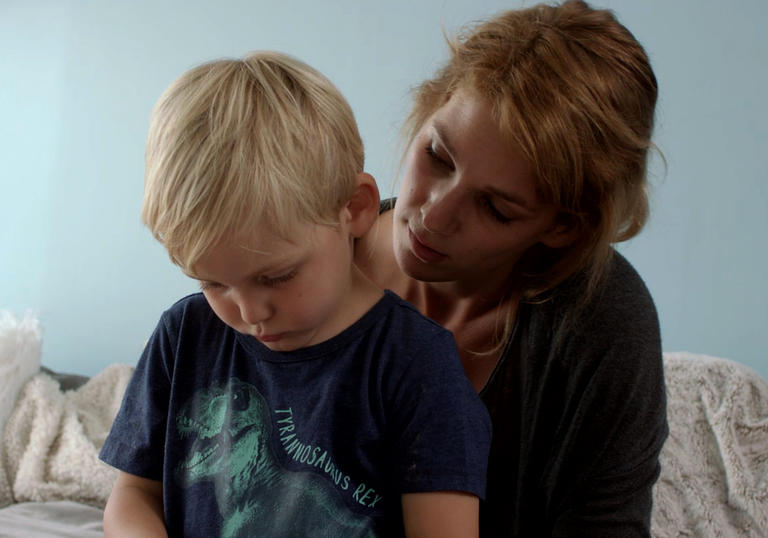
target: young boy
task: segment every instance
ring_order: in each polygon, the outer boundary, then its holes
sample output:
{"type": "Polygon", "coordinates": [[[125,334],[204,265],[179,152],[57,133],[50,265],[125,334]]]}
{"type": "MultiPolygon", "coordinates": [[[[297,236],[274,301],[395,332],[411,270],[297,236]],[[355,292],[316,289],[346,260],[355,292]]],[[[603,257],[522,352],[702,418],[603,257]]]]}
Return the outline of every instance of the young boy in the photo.
{"type": "Polygon", "coordinates": [[[375,287],[352,263],[354,240],[372,227],[380,204],[374,179],[363,172],[363,148],[352,113],[342,95],[325,77],[299,61],[277,53],[255,53],[241,60],[215,61],[188,71],[166,90],[153,112],[147,146],[143,220],[185,273],[199,281],[203,292],[181,299],[163,315],[142,356],[100,457],[121,471],[104,512],[106,535],[175,536],[328,536],[477,536],[479,499],[484,493],[490,426],[486,410],[464,375],[451,334],[390,292],[375,287]]]}

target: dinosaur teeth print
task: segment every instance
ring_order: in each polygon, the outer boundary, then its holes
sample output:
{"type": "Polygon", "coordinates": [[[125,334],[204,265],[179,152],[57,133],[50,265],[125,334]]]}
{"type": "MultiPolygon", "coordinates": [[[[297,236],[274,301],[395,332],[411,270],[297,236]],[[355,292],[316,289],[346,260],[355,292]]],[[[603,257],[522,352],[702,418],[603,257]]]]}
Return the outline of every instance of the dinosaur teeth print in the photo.
{"type": "Polygon", "coordinates": [[[216,445],[209,448],[203,452],[195,452],[189,462],[184,465],[188,469],[194,468],[198,465],[207,461],[210,457],[218,452],[220,447],[217,443],[216,445]]]}
{"type": "Polygon", "coordinates": [[[315,472],[286,470],[275,458],[268,445],[273,430],[269,410],[263,397],[254,386],[232,377],[226,385],[200,390],[182,407],[176,421],[176,431],[180,439],[195,438],[186,449],[188,455],[175,469],[175,477],[178,485],[185,488],[199,482],[213,482],[216,504],[223,520],[221,537],[257,536],[262,537],[311,535],[318,538],[355,537],[374,538],[373,520],[350,510],[344,502],[334,484],[323,475],[315,472]]]}

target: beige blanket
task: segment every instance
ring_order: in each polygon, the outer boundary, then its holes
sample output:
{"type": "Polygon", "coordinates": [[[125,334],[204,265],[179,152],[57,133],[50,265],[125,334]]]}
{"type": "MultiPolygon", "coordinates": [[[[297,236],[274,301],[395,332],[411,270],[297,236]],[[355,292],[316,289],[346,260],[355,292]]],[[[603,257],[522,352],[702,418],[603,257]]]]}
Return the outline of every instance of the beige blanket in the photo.
{"type": "Polygon", "coordinates": [[[132,366],[115,364],[107,368],[76,390],[62,392],[57,381],[45,373],[37,373],[24,386],[13,411],[7,419],[0,449],[0,482],[7,485],[3,499],[4,488],[0,487],[0,506],[13,502],[63,500],[70,500],[103,507],[109,494],[117,472],[100,461],[97,456],[121,403],[123,393],[133,371],[132,366]]]}
{"type": "Polygon", "coordinates": [[[686,353],[666,353],[665,359],[670,435],[661,454],[662,473],[655,487],[652,526],[653,535],[658,538],[685,537],[768,538],[768,383],[752,370],[735,362],[723,359],[686,353]]]}

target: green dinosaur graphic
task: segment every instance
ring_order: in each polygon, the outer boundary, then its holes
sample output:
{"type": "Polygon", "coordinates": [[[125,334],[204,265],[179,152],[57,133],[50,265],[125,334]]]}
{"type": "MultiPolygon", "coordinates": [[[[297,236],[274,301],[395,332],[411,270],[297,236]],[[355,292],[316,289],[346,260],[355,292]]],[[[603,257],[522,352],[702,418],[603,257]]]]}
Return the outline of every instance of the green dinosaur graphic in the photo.
{"type": "Polygon", "coordinates": [[[176,421],[178,433],[182,437],[195,436],[189,455],[175,470],[176,479],[184,488],[198,481],[214,482],[216,502],[223,519],[222,537],[292,537],[309,535],[319,537],[374,537],[370,519],[353,513],[344,504],[337,490],[325,479],[313,473],[290,471],[280,467],[269,448],[271,425],[269,411],[262,396],[252,385],[232,377],[226,385],[198,391],[183,407],[176,421]]]}

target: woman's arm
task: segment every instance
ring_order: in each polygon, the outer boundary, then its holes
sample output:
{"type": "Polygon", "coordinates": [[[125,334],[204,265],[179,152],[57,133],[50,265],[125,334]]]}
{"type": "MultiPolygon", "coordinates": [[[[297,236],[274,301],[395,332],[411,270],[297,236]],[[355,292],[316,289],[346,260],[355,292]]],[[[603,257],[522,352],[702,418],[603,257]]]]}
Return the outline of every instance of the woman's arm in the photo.
{"type": "Polygon", "coordinates": [[[553,519],[553,536],[649,537],[652,505],[652,488],[660,472],[659,455],[667,435],[666,400],[660,333],[657,314],[650,295],[638,275],[625,259],[617,254],[592,311],[566,337],[561,357],[576,357],[569,365],[567,382],[563,388],[565,407],[559,423],[569,424],[557,437],[561,482],[554,485],[551,505],[559,508],[553,519]]]}
{"type": "Polygon", "coordinates": [[[160,481],[151,480],[120,471],[105,508],[104,519],[104,529],[106,537],[167,537],[167,533],[164,523],[162,499],[162,485],[160,481]]]}
{"type": "Polygon", "coordinates": [[[477,538],[479,534],[479,498],[469,493],[448,491],[411,493],[402,495],[403,516],[406,538],[477,538]]]}

